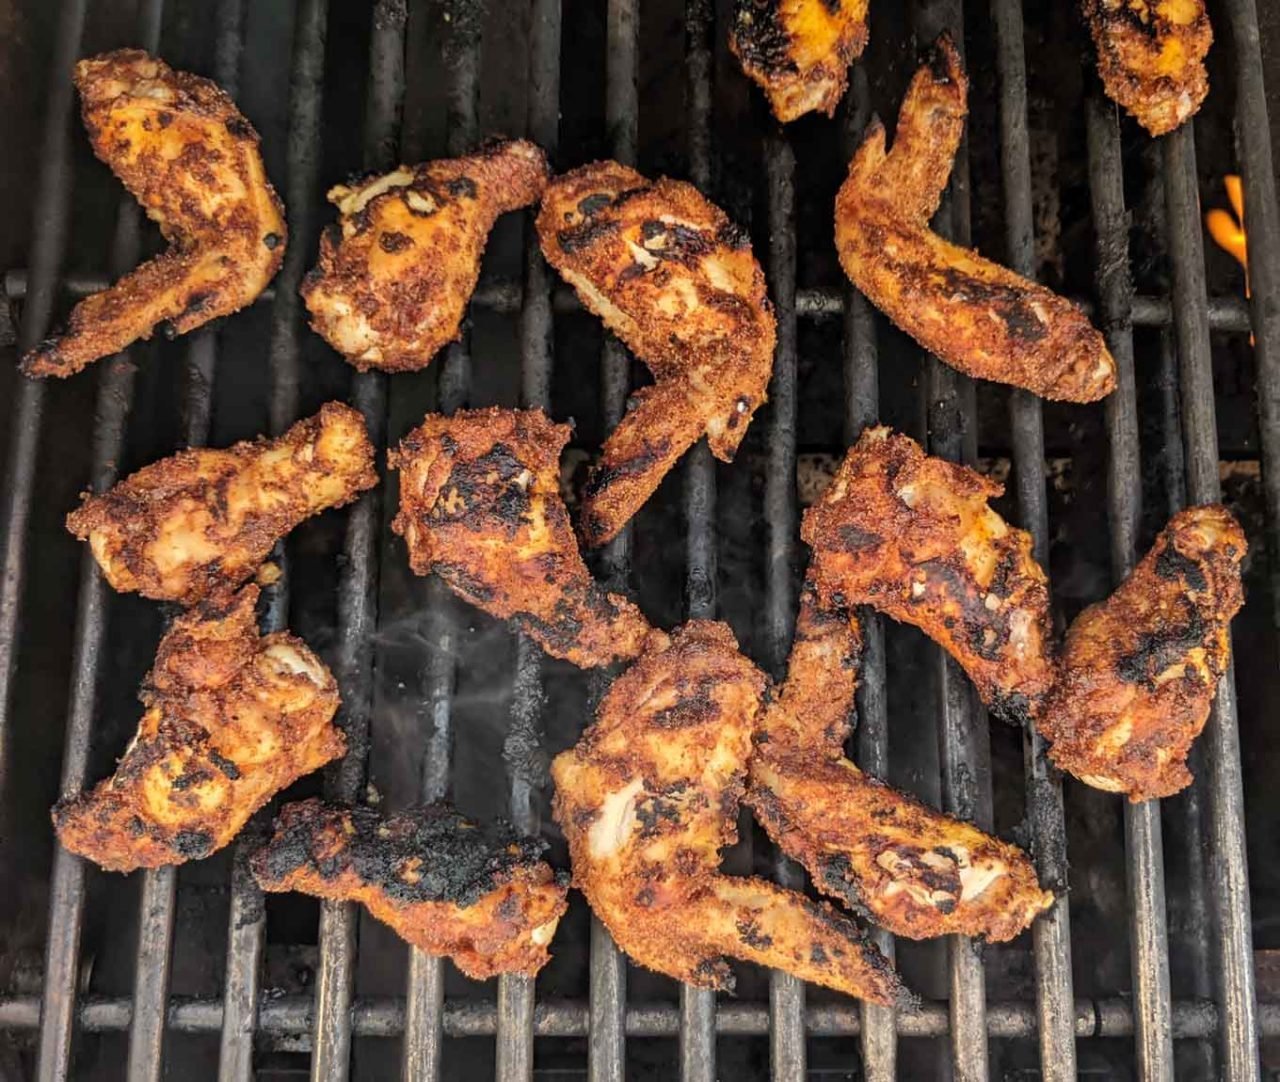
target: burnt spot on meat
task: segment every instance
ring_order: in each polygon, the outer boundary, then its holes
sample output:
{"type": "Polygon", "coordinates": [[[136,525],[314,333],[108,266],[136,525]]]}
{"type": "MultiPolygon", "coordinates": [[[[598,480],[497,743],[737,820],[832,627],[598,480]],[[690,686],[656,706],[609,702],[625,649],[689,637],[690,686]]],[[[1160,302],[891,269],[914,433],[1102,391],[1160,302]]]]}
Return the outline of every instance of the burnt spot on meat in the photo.
{"type": "Polygon", "coordinates": [[[745,944],[750,947],[761,950],[769,948],[773,942],[772,937],[762,932],[757,921],[747,918],[737,922],[736,927],[739,938],[745,944]]]}
{"type": "Polygon", "coordinates": [[[173,839],[173,848],[181,856],[186,859],[200,859],[211,851],[213,844],[213,836],[206,831],[184,830],[176,833],[173,839]]]}
{"type": "Polygon", "coordinates": [[[208,754],[211,762],[230,780],[237,780],[241,777],[241,772],[234,762],[224,757],[215,751],[210,750],[208,754]]]}
{"type": "Polygon", "coordinates": [[[272,231],[263,236],[263,245],[269,250],[274,250],[280,244],[281,240],[280,236],[272,231]]]}
{"type": "Polygon", "coordinates": [[[883,542],[883,537],[851,524],[843,524],[837,529],[842,549],[850,553],[855,553],[883,542]]]}
{"type": "Polygon", "coordinates": [[[619,227],[615,220],[589,220],[577,226],[573,226],[557,232],[557,240],[562,251],[571,255],[583,250],[603,238],[617,231],[619,227]]]}
{"type": "Polygon", "coordinates": [[[851,862],[845,854],[832,852],[823,856],[820,862],[819,871],[822,883],[838,896],[847,898],[852,904],[856,901],[857,892],[853,882],[854,875],[851,862]]]}
{"type": "Polygon", "coordinates": [[[1033,714],[1032,703],[1028,696],[1020,692],[1012,692],[993,689],[988,704],[988,711],[1007,723],[1022,728],[1030,728],[1033,723],[1033,714]]]}
{"type": "Polygon", "coordinates": [[[210,780],[213,776],[210,772],[197,766],[188,769],[172,781],[171,787],[174,792],[181,792],[210,780]]]}
{"type": "MultiPolygon", "coordinates": [[[[225,122],[225,127],[229,134],[238,139],[250,138],[254,132],[251,126],[241,117],[230,117],[225,122]]],[[[161,113],[160,117],[161,127],[167,127],[171,118],[167,113],[161,113]]]]}
{"type": "Polygon", "coordinates": [[[1202,615],[1194,605],[1187,602],[1183,620],[1174,619],[1166,621],[1158,630],[1141,632],[1138,636],[1135,649],[1120,656],[1115,663],[1116,672],[1122,681],[1143,685],[1154,690],[1156,677],[1171,666],[1184,660],[1189,651],[1204,645],[1207,630],[1202,615]]]}
{"type": "Polygon", "coordinates": [[[413,239],[406,234],[393,231],[387,231],[379,234],[379,247],[386,253],[391,254],[405,250],[413,245],[413,239]]]}
{"type": "Polygon", "coordinates": [[[776,73],[795,73],[800,69],[791,54],[791,39],[780,17],[778,0],[748,0],[738,4],[734,34],[738,52],[745,65],[776,73]]]}
{"type": "Polygon", "coordinates": [[[477,187],[474,181],[465,175],[447,181],[445,188],[449,195],[455,198],[462,198],[475,199],[477,194],[477,187]]]}
{"type": "Polygon", "coordinates": [[[611,205],[612,199],[609,194],[598,192],[590,195],[580,201],[577,208],[584,217],[590,217],[611,205]]]}
{"type": "Polygon", "coordinates": [[[666,800],[659,796],[653,796],[648,799],[637,802],[635,809],[635,814],[641,828],[641,837],[651,837],[660,832],[662,822],[680,823],[680,811],[678,805],[672,801],[666,800]]]}
{"type": "Polygon", "coordinates": [[[1201,592],[1207,589],[1208,583],[1198,562],[1182,553],[1174,545],[1168,544],[1155,560],[1154,569],[1157,575],[1165,580],[1182,581],[1193,591],[1201,592]]]}
{"type": "Polygon", "coordinates": [[[811,963],[818,965],[825,965],[828,961],[828,954],[821,944],[815,942],[811,945],[809,955],[811,963]]]}
{"type": "Polygon", "coordinates": [[[629,477],[644,474],[668,453],[669,446],[666,441],[656,444],[646,444],[643,450],[617,463],[600,462],[590,473],[583,487],[583,497],[588,500],[592,499],[608,486],[629,477]]]}
{"type": "Polygon", "coordinates": [[[716,235],[716,241],[720,244],[736,250],[744,249],[750,246],[750,236],[747,230],[735,222],[728,221],[718,229],[716,235]]]}

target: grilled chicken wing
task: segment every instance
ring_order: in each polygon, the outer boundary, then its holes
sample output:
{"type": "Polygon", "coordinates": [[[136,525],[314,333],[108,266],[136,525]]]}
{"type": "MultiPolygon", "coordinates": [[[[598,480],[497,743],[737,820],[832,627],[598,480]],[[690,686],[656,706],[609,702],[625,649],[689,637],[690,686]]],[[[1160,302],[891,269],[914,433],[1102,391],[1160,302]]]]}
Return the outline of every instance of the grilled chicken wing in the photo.
{"type": "Polygon", "coordinates": [[[67,527],[78,539],[87,541],[108,582],[117,590],[190,605],[218,590],[233,589],[251,578],[279,539],[305,519],[325,509],[343,505],[377,483],[372,448],[360,413],[340,403],[328,403],[314,416],[297,423],[278,439],[239,443],[225,450],[190,449],[143,468],[100,495],[90,495],[67,519],[67,527]]]}
{"type": "Polygon", "coordinates": [[[1197,111],[1210,90],[1204,60],[1214,39],[1204,0],[1083,0],[1083,7],[1097,51],[1099,72],[1107,94],[1141,123],[1155,137],[1175,130],[1197,111]]]}
{"type": "Polygon", "coordinates": [[[917,71],[901,109],[893,149],[886,155],[884,127],[877,121],[870,126],[836,198],[836,246],[843,269],[857,287],[896,324],[948,365],[972,376],[1024,388],[1046,398],[1078,402],[1096,401],[1115,387],[1115,364],[1102,338],[1077,307],[1043,287],[937,236],[928,226],[946,186],[967,113],[967,79],[953,44],[943,35],[931,62],[917,71]]]}
{"type": "Polygon", "coordinates": [[[160,642],[154,666],[139,696],[147,710],[114,775],[90,791],[60,801],[53,810],[54,827],[63,846],[111,871],[151,868],[203,858],[228,844],[258,809],[298,778],[341,756],[346,746],[342,732],[331,723],[340,701],[336,682],[321,661],[298,638],[283,632],[260,637],[254,612],[259,588],[252,586],[180,615],[160,642]]]}
{"type": "Polygon", "coordinates": [[[261,293],[280,267],[287,239],[283,208],[264,171],[257,134],[227,94],[209,80],[177,71],[140,50],[124,49],[78,62],[74,78],[82,99],[82,115],[96,155],[108,165],[158,225],[170,248],[125,276],[105,291],[86,298],[75,307],[64,334],[43,342],[23,358],[22,369],[28,376],[70,376],[95,360],[120,351],[158,326],[172,338],[246,306],[261,293]]]}
{"type": "Polygon", "coordinates": [[[419,807],[384,818],[369,807],[330,807],[315,799],[283,806],[272,839],[252,857],[252,870],[264,891],[296,891],[327,899],[356,901],[410,944],[431,955],[448,956],[466,976],[483,980],[502,973],[535,974],[549,959],[548,947],[567,905],[567,878],[554,872],[540,857],[547,847],[544,841],[520,837],[503,822],[481,828],[444,803],[419,807]]]}
{"type": "Polygon", "coordinates": [[[814,551],[812,564],[821,604],[835,607],[865,604],[919,628],[945,648],[969,674],[987,706],[1010,721],[1022,724],[1037,716],[1054,678],[1047,579],[1032,555],[1030,535],[1007,525],[987,504],[1003,490],[999,484],[963,466],[926,455],[915,441],[881,426],[866,430],[846,457],[828,491],[805,513],[801,535],[814,551]]]}
{"type": "Polygon", "coordinates": [[[748,237],[690,185],[664,178],[654,183],[616,162],[596,162],[553,179],[544,196],[537,222],[543,252],[583,301],[652,370],[656,383],[635,393],[630,410],[610,436],[585,491],[579,531],[590,546],[602,544],[613,537],[647,499],[686,449],[705,433],[717,459],[731,461],[756,409],[765,401],[777,332],[761,269],[752,254],[748,237]]]}
{"type": "Polygon", "coordinates": [[[1053,902],[1053,895],[1041,889],[1031,862],[1019,849],[926,806],[862,772],[844,757],[842,746],[850,730],[861,641],[856,621],[849,613],[821,610],[811,583],[802,597],[787,679],[765,709],[750,770],[746,800],[775,843],[808,870],[818,889],[847,903],[896,935],[919,939],[955,933],[1001,941],[1013,938],[1053,902]]]}
{"type": "Polygon", "coordinates": [[[1247,549],[1244,533],[1230,513],[1219,505],[1186,509],[1170,521],[1149,553],[1110,598],[1085,610],[1068,629],[1061,665],[1061,677],[1038,721],[1042,732],[1052,743],[1049,756],[1058,766],[1096,788],[1127,793],[1133,802],[1174,794],[1192,782],[1185,762],[1191,745],[1202,730],[1230,655],[1229,622],[1243,604],[1240,566],[1247,549]]]}
{"type": "Polygon", "coordinates": [[[764,90],[776,118],[784,124],[814,110],[832,116],[847,87],[849,65],[861,54],[867,42],[869,0],[737,0],[735,18],[729,40],[730,51],[739,59],[745,73],[764,90]]]}
{"type": "Polygon", "coordinates": [[[693,622],[676,632],[672,643],[648,651],[613,684],[600,705],[597,718],[576,747],[558,756],[551,767],[556,786],[554,813],[569,842],[575,882],[624,951],[638,963],[699,987],[730,988],[733,979],[723,955],[751,960],[874,1002],[891,1003],[906,998],[900,982],[882,955],[834,910],[757,878],[740,879],[719,875],[720,849],[736,837],[736,818],[766,677],[739,653],[732,634],[724,624],[693,622]]]}
{"type": "Polygon", "coordinates": [[[530,142],[519,140],[493,143],[466,157],[398,168],[391,173],[332,188],[327,196],[341,214],[340,227],[322,236],[319,265],[308,274],[301,290],[315,330],[358,368],[403,371],[424,368],[444,345],[459,337],[464,312],[478,281],[481,257],[494,224],[499,215],[536,203],[546,184],[548,169],[544,151],[530,142]]]}
{"type": "Polygon", "coordinates": [[[553,424],[541,411],[516,411],[493,408],[429,416],[388,456],[391,468],[401,470],[400,509],[391,527],[406,540],[411,568],[420,575],[436,573],[464,600],[501,619],[512,619],[550,654],[588,668],[637,657],[649,638],[666,639],[651,627],[633,603],[599,588],[583,562],[559,489],[559,455],[570,434],[569,426],[553,424]]]}

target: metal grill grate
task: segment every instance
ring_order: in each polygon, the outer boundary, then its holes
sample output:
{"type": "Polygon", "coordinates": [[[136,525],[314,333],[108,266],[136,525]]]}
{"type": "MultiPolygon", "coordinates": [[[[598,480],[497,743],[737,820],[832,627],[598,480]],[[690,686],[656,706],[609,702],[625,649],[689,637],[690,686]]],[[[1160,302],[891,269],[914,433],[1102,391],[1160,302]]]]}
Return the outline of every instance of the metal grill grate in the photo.
{"type": "MultiPolygon", "coordinates": [[[[1068,910],[1061,904],[1034,928],[1035,1002],[987,1002],[981,951],[968,940],[948,943],[948,999],[911,1014],[807,1000],[802,983],[773,973],[766,1004],[732,1003],[683,987],[678,1004],[628,999],[626,963],[597,921],[591,925],[588,1000],[536,999],[532,980],[502,978],[494,1002],[446,998],[444,965],[413,951],[404,997],[356,998],[357,913],[350,904],[321,903],[315,996],[263,997],[261,985],[266,928],[264,900],[242,862],[253,835],[236,844],[222,999],[179,1000],[169,994],[177,880],[172,869],[143,876],[132,995],[92,999],[77,994],[86,891],[82,862],[59,849],[54,855],[42,995],[0,995],[0,1029],[39,1029],[38,1078],[70,1078],[74,1033],[128,1031],[128,1077],[159,1079],[167,1033],[220,1033],[220,1079],[252,1078],[255,1036],[309,1038],[312,1078],[346,1078],[355,1037],[402,1037],[404,1077],[440,1077],[448,1038],[495,1036],[498,1077],[530,1078],[536,1037],[586,1037],[589,1078],[622,1079],[629,1038],[678,1037],[683,1078],[715,1079],[717,1036],[769,1036],[774,1076],[802,1079],[809,1038],[858,1036],[867,1078],[894,1077],[901,1038],[946,1037],[957,1079],[987,1078],[990,1039],[1038,1039],[1042,1077],[1075,1078],[1077,1038],[1131,1036],[1142,1077],[1173,1078],[1175,1038],[1201,1040],[1204,1070],[1236,1081],[1259,1078],[1258,1035],[1280,1036],[1280,1004],[1256,1004],[1234,675],[1225,678],[1203,741],[1204,764],[1185,815],[1205,820],[1208,864],[1192,882],[1217,934],[1202,922],[1191,948],[1205,964],[1193,999],[1171,996],[1161,816],[1157,804],[1127,806],[1124,819],[1134,998],[1075,998],[1068,910]]],[[[1173,270],[1172,296],[1135,296],[1130,271],[1119,123],[1113,106],[1095,96],[1087,101],[1088,171],[1096,245],[1096,317],[1119,364],[1119,388],[1106,404],[1112,570],[1118,580],[1134,565],[1141,498],[1133,327],[1173,327],[1182,415],[1164,438],[1183,441],[1190,502],[1221,497],[1209,331],[1254,332],[1272,596],[1280,620],[1280,238],[1255,0],[1224,0],[1218,31],[1234,52],[1239,145],[1251,242],[1253,302],[1207,297],[1192,125],[1162,141],[1166,240],[1173,270]]],[[[847,286],[798,289],[796,160],[787,135],[762,124],[768,243],[761,251],[778,317],[778,348],[767,424],[762,661],[775,671],[784,663],[795,615],[798,511],[796,492],[799,320],[843,315],[844,432],[848,440],[879,415],[877,324],[867,302],[847,286]]],[[[285,190],[291,241],[280,277],[258,304],[270,306],[269,429],[280,433],[299,413],[301,323],[297,287],[316,249],[327,0],[299,0],[294,23],[285,190]]],[[[72,64],[82,51],[86,2],[64,0],[51,62],[29,269],[5,275],[7,296],[24,301],[19,343],[25,350],[48,332],[59,292],[77,296],[101,287],[104,277],[63,274],[71,198],[72,64]]],[[[335,662],[351,752],[324,777],[327,798],[355,802],[366,789],[385,496],[373,490],[349,511],[338,592],[335,662]]],[[[26,584],[45,383],[19,382],[2,490],[7,528],[0,598],[0,759],[9,775],[17,645],[26,584]]],[[[1026,275],[1035,272],[1027,77],[1021,0],[992,0],[1007,263],[1026,275]]],[[[530,244],[521,278],[484,281],[476,304],[519,317],[520,403],[548,408],[552,400],[555,316],[578,308],[530,244]]],[[[993,812],[987,722],[955,664],[936,651],[944,806],[989,828],[993,812]]],[[[406,0],[376,0],[372,15],[362,164],[373,170],[422,155],[399,139],[409,48],[406,0]]],[[[107,590],[87,552],[81,561],[61,789],[70,794],[85,783],[107,635],[107,590]]],[[[433,800],[449,792],[459,611],[443,588],[424,584],[432,653],[421,674],[428,743],[420,795],[433,800]]],[[[685,31],[688,176],[713,198],[714,60],[724,29],[711,0],[688,0],[685,31]]],[[[631,164],[640,148],[640,7],[636,0],[607,0],[605,114],[611,155],[631,164]]],[[[683,464],[686,617],[717,616],[717,472],[704,444],[683,464]]],[[[530,0],[526,132],[555,158],[559,141],[562,0],[530,0]]],[[[1037,558],[1048,566],[1049,524],[1040,400],[1015,392],[1009,414],[1018,522],[1034,534],[1037,558]]],[[[445,44],[448,153],[459,153],[477,140],[481,33],[475,5],[455,3],[445,44]]],[[[1048,768],[1040,740],[1028,733],[1024,751],[1029,834],[1044,883],[1065,888],[1068,856],[1061,784],[1048,768]]],[[[124,453],[136,370],[125,353],[101,365],[92,441],[93,489],[109,488],[124,453]]],[[[932,360],[922,389],[935,453],[966,461],[976,457],[973,383],[932,360]]],[[[857,758],[874,775],[889,770],[885,632],[879,618],[868,613],[857,758]]],[[[207,330],[186,344],[184,439],[198,445],[209,437],[218,336],[207,330]]],[[[522,638],[515,653],[508,740],[541,740],[543,667],[538,650],[522,638]]],[[[215,79],[236,94],[247,26],[240,0],[218,0],[215,79]]],[[[465,338],[438,360],[437,408],[452,412],[470,399],[471,359],[465,338]]],[[[612,338],[602,348],[602,411],[609,427],[622,416],[630,386],[629,356],[612,338]]],[[[378,445],[385,446],[390,393],[384,375],[355,375],[351,394],[378,445]]],[[[508,813],[522,832],[540,831],[540,776],[509,770],[508,813]]],[[[919,40],[965,23],[960,0],[915,0],[912,22],[919,40]]],[[[969,240],[968,168],[963,147],[940,227],[959,241],[969,240]]],[[[113,274],[138,260],[139,209],[123,198],[111,255],[113,274]]],[[[871,114],[865,71],[855,68],[842,130],[851,151],[871,114]]],[[[605,550],[598,571],[613,589],[627,589],[633,552],[629,529],[605,550]]],[[[133,41],[153,50],[160,46],[163,0],[142,0],[133,41]]],[[[286,625],[289,575],[272,590],[269,622],[286,625]]],[[[778,865],[781,879],[800,883],[793,868],[778,865]]]]}

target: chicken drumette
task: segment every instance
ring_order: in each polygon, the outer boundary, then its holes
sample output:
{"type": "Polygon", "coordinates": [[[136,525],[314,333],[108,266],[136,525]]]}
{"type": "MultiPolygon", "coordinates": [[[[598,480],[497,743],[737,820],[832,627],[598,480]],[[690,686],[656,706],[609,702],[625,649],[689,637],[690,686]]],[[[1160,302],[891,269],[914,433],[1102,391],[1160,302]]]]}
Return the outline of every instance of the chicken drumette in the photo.
{"type": "Polygon", "coordinates": [[[170,338],[245,307],[261,293],[281,265],[287,238],[283,208],[265,174],[257,134],[226,93],[206,79],[176,70],[139,50],[125,49],[78,62],[74,78],[82,99],[82,113],[95,153],[111,168],[159,227],[171,247],[126,275],[105,291],[86,298],[73,310],[65,333],[42,343],[23,358],[22,369],[28,376],[71,376],[96,359],[116,353],[159,327],[170,338]]]}
{"type": "Polygon", "coordinates": [[[512,619],[550,654],[589,668],[635,657],[649,638],[666,638],[652,628],[632,602],[599,588],[584,565],[559,488],[559,455],[570,434],[569,426],[553,424],[541,411],[490,409],[429,416],[388,456],[391,467],[401,471],[400,508],[392,526],[407,542],[411,567],[419,574],[437,573],[456,594],[499,619],[512,619]]]}
{"type": "Polygon", "coordinates": [[[821,604],[827,607],[867,605],[917,627],[943,646],[969,674],[987,706],[1011,722],[1022,724],[1036,717],[1054,680],[1047,578],[1033,557],[1030,534],[1009,526],[987,503],[1003,491],[997,483],[961,465],[927,455],[915,441],[880,426],[866,430],[847,455],[829,489],[805,514],[801,535],[813,550],[812,568],[821,604]]]}
{"type": "Polygon", "coordinates": [[[67,527],[77,538],[87,541],[108,582],[117,590],[190,605],[218,590],[234,589],[252,577],[277,541],[305,519],[329,507],[341,506],[377,483],[371,444],[360,412],[338,403],[328,403],[314,416],[299,422],[278,439],[239,443],[225,450],[190,449],[141,469],[102,494],[89,496],[67,519],[67,527]]]}
{"type": "Polygon", "coordinates": [[[1210,90],[1204,61],[1214,38],[1204,0],[1083,0],[1083,8],[1096,47],[1099,71],[1106,93],[1156,137],[1175,130],[1198,110],[1210,90]]]}
{"type": "Polygon", "coordinates": [[[465,975],[481,980],[503,973],[535,974],[549,959],[548,947],[566,907],[567,881],[540,859],[547,843],[521,837],[503,823],[480,828],[446,804],[418,807],[384,818],[369,807],[330,807],[314,799],[284,806],[276,822],[274,837],[252,857],[252,870],[264,891],[297,891],[326,899],[358,901],[406,941],[429,954],[449,957],[465,975]]]}
{"type": "Polygon", "coordinates": [[[1108,395],[1115,385],[1115,364],[1099,334],[1075,305],[1037,284],[941,238],[929,228],[950,174],[967,115],[967,79],[954,45],[944,35],[931,62],[917,71],[902,106],[892,150],[886,154],[884,127],[875,120],[852,161],[836,200],[835,227],[838,253],[843,268],[857,288],[901,328],[942,361],[974,377],[1010,384],[1052,399],[1087,403],[1108,395]]]}
{"type": "Polygon", "coordinates": [[[298,639],[284,631],[260,638],[254,613],[259,588],[252,586],[180,615],[160,642],[155,664],[139,696],[147,710],[114,775],[91,791],[64,799],[52,810],[56,832],[63,846],[113,872],[175,864],[207,856],[230,842],[259,807],[292,782],[344,753],[344,735],[331,723],[340,701],[336,682],[320,660],[298,639]]]}
{"type": "Polygon", "coordinates": [[[424,368],[444,345],[459,337],[460,324],[479,277],[480,259],[497,217],[538,201],[549,173],[544,152],[529,141],[495,142],[466,157],[398,168],[391,173],[332,188],[328,195],[341,214],[340,227],[322,236],[319,265],[309,273],[301,290],[315,330],[358,368],[400,371],[424,368]]]}
{"type": "Polygon", "coordinates": [[[1101,790],[1124,792],[1134,801],[1172,795],[1192,782],[1185,762],[1192,743],[1205,726],[1214,695],[1230,660],[1229,622],[1243,604],[1240,566],[1247,549],[1244,533],[1230,513],[1220,505],[1186,509],[1173,518],[1127,580],[1108,599],[1083,611],[1068,630],[1061,665],[1061,677],[1039,718],[1040,729],[1051,742],[1050,757],[1060,767],[1101,790]]]}
{"type": "Polygon", "coordinates": [[[723,624],[693,622],[676,632],[673,641],[648,651],[613,684],[601,703],[596,719],[576,747],[558,756],[551,767],[556,786],[554,813],[569,842],[575,882],[620,946],[638,963],[699,987],[728,988],[733,981],[725,955],[776,967],[807,980],[877,1003],[901,1002],[907,995],[885,959],[854,926],[830,908],[758,878],[732,878],[719,873],[720,849],[736,839],[736,820],[766,677],[739,653],[731,631],[723,624]]]}
{"type": "Polygon", "coordinates": [[[751,765],[746,800],[777,845],[808,870],[818,890],[843,900],[895,935],[918,939],[956,933],[998,941],[1013,938],[1053,902],[1053,895],[1041,889],[1031,862],[1018,848],[928,807],[859,770],[844,757],[843,746],[850,732],[861,638],[856,620],[847,612],[821,609],[812,583],[805,584],[786,681],[765,708],[751,765]]]}
{"type": "Polygon", "coordinates": [[[584,301],[654,373],[655,384],[634,393],[631,408],[605,443],[584,495],[579,531],[590,546],[609,541],[649,497],[682,454],[705,433],[717,459],[731,461],[756,409],[765,401],[777,332],[761,269],[752,254],[748,236],[689,184],[665,178],[655,182],[616,162],[596,162],[556,178],[548,185],[537,221],[543,253],[584,301]]]}
{"type": "Polygon", "coordinates": [[[869,0],[738,0],[728,45],[750,79],[762,87],[778,120],[786,123],[814,110],[832,116],[847,87],[849,65],[860,55],[867,42],[869,0]]]}

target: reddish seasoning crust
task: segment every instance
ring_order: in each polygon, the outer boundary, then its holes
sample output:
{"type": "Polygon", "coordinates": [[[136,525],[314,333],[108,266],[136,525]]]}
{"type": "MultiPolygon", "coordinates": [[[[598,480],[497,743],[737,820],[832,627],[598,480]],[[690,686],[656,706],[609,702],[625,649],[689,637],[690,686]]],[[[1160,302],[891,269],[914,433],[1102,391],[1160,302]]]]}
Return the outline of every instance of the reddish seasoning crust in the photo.
{"type": "Polygon", "coordinates": [[[544,152],[532,142],[517,140],[494,142],[465,157],[410,166],[334,187],[327,195],[341,213],[340,223],[322,234],[319,264],[307,274],[301,289],[314,329],[360,370],[408,371],[424,368],[444,345],[459,338],[462,319],[479,277],[480,260],[495,221],[500,215],[536,203],[550,174],[544,152]]]}
{"type": "Polygon", "coordinates": [[[929,62],[916,73],[902,106],[892,150],[886,154],[884,126],[872,122],[835,200],[835,236],[841,265],[854,284],[893,322],[948,365],[971,376],[1021,387],[1045,398],[1087,403],[1106,397],[1115,387],[1115,364],[1101,335],[1074,304],[1037,284],[939,237],[928,228],[946,185],[967,114],[967,78],[953,43],[943,34],[929,62]]]}
{"type": "Polygon", "coordinates": [[[1053,895],[1041,889],[1032,863],[1020,849],[939,812],[861,772],[844,757],[843,746],[852,728],[861,636],[857,620],[848,611],[821,608],[811,575],[803,591],[786,681],[766,705],[756,738],[745,801],[777,845],[807,869],[819,891],[842,901],[895,935],[918,939],[956,933],[1000,942],[1014,937],[1053,902],[1053,895]]]}
{"type": "Polygon", "coordinates": [[[548,847],[544,841],[519,837],[505,822],[478,827],[445,803],[409,809],[385,818],[369,807],[331,807],[313,799],[284,805],[276,821],[274,837],[250,859],[259,886],[271,892],[296,891],[325,899],[358,901],[407,942],[429,954],[449,957],[466,976],[481,980],[503,973],[536,974],[549,959],[548,947],[567,905],[568,878],[539,859],[548,847]]]}
{"type": "Polygon", "coordinates": [[[157,325],[169,339],[245,307],[260,294],[281,266],[287,237],[283,208],[265,173],[256,132],[224,91],[208,80],[172,68],[138,49],[122,49],[78,62],[74,78],[82,100],[82,114],[95,154],[107,164],[159,226],[170,247],[102,292],[86,297],[72,312],[65,332],[41,343],[21,360],[27,376],[71,376],[93,361],[120,351],[138,339],[148,339],[157,325]]]}
{"type": "Polygon", "coordinates": [[[664,178],[653,182],[628,167],[607,161],[588,164],[550,181],[536,222],[543,252],[583,301],[652,370],[656,383],[633,394],[627,412],[604,445],[601,458],[585,488],[579,529],[585,543],[594,547],[610,540],[646,501],[678,459],[704,432],[715,457],[731,461],[756,409],[765,401],[776,339],[776,326],[762,271],[752,254],[748,236],[689,184],[664,178]]]}
{"type": "Polygon", "coordinates": [[[1214,39],[1204,0],[1083,0],[1082,5],[1097,50],[1098,70],[1108,96],[1136,118],[1153,137],[1172,132],[1198,111],[1210,89],[1204,61],[1214,39]]]}
{"type": "Polygon", "coordinates": [[[225,595],[178,617],[160,642],[154,666],[138,696],[146,708],[138,730],[112,776],[89,791],[59,801],[51,815],[62,846],[114,872],[159,867],[205,857],[228,844],[257,810],[294,781],[344,754],[345,736],[332,722],[340,700],[336,682],[320,660],[300,640],[285,631],[260,637],[255,615],[258,587],[250,586],[233,595],[225,595]]]}
{"type": "Polygon", "coordinates": [[[559,456],[570,435],[570,426],[553,424],[540,410],[520,411],[493,408],[459,411],[450,416],[430,415],[388,455],[389,468],[401,470],[400,508],[391,528],[406,539],[411,567],[418,574],[437,574],[463,599],[500,619],[511,619],[550,654],[588,669],[634,658],[649,640],[665,641],[630,600],[600,589],[583,562],[559,488],[559,456]]]}
{"type": "Polygon", "coordinates": [[[1007,525],[987,504],[1004,490],[1001,485],[961,465],[930,456],[912,439],[878,426],[867,430],[847,455],[827,492],[803,517],[801,535],[814,551],[812,565],[821,604],[840,606],[867,605],[917,627],[943,646],[969,674],[986,706],[1017,725],[1036,718],[1055,677],[1047,579],[1033,557],[1030,534],[1007,525]]]}
{"type": "Polygon", "coordinates": [[[217,591],[232,590],[251,578],[279,540],[305,519],[329,507],[342,506],[377,483],[372,447],[360,412],[332,401],[312,417],[295,423],[281,438],[240,442],[226,449],[189,449],[140,469],[101,495],[86,494],[81,507],[67,516],[67,529],[80,540],[87,540],[107,580],[116,590],[191,605],[217,591]]]}
{"type": "Polygon", "coordinates": [[[1061,677],[1037,723],[1051,743],[1050,758],[1060,767],[1097,788],[1127,793],[1133,802],[1172,795],[1192,782],[1185,762],[1191,746],[1205,725],[1213,699],[1230,659],[1229,622],[1244,602],[1240,566],[1248,548],[1244,533],[1235,518],[1222,506],[1214,505],[1189,508],[1174,516],[1130,576],[1108,599],[1084,610],[1068,629],[1061,661],[1061,677]]]}
{"type": "Polygon", "coordinates": [[[745,74],[764,90],[776,119],[785,124],[814,110],[832,116],[847,87],[849,65],[862,53],[868,40],[868,0],[737,0],[729,38],[729,50],[738,58],[745,74]]]}
{"type": "Polygon", "coordinates": [[[553,761],[554,815],[569,843],[575,883],[621,947],[637,963],[699,987],[730,990],[734,980],[724,956],[753,961],[879,1004],[911,1001],[888,962],[854,925],[826,906],[757,878],[732,878],[719,874],[720,850],[736,839],[737,811],[767,678],[739,652],[732,633],[725,624],[695,621],[676,631],[668,644],[653,645],[613,683],[579,743],[553,761]]]}

